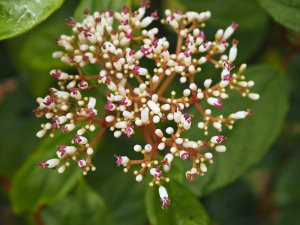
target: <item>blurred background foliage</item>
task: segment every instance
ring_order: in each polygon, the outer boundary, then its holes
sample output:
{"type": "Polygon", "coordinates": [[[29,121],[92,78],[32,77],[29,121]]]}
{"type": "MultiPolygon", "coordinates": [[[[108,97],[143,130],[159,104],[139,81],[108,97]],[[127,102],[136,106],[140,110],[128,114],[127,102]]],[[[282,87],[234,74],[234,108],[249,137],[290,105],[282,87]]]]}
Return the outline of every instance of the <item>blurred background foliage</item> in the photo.
{"type": "MultiPolygon", "coordinates": [[[[228,152],[218,155],[206,176],[197,178],[193,183],[186,182],[184,178],[185,165],[175,162],[171,175],[173,181],[169,185],[172,207],[161,211],[157,190],[147,187],[147,181],[137,185],[132,175],[125,174],[115,166],[113,153],[117,152],[121,153],[132,148],[133,143],[126,138],[115,141],[109,132],[98,145],[98,152],[94,159],[98,170],[83,178],[78,168],[70,168],[61,176],[54,171],[37,168],[36,163],[51,156],[56,145],[69,138],[59,134],[53,139],[46,138],[41,141],[35,137],[40,121],[33,116],[32,109],[36,106],[35,97],[45,94],[53,83],[48,74],[51,68],[71,69],[51,57],[51,53],[57,49],[54,38],[63,33],[68,33],[69,29],[64,22],[69,16],[81,20],[83,10],[88,7],[91,11],[108,9],[119,10],[126,4],[135,9],[140,3],[136,0],[0,0],[0,59],[0,225],[23,225],[27,224],[48,225],[179,225],[254,225],[300,225],[300,183],[299,179],[300,159],[300,0],[153,0],[151,9],[156,10],[162,16],[165,8],[200,11],[210,10],[213,15],[204,31],[211,37],[218,28],[226,28],[233,20],[240,25],[235,35],[239,42],[239,55],[237,64],[245,62],[250,66],[247,72],[248,78],[256,81],[255,91],[261,94],[261,100],[257,102],[243,101],[233,97],[227,104],[227,109],[253,108],[255,114],[250,119],[240,122],[236,128],[229,133],[228,152]]],[[[162,33],[174,44],[176,39],[169,29],[159,27],[162,33]]],[[[204,68],[204,74],[211,74],[211,68],[204,68]]],[[[142,139],[138,135],[133,141],[143,143],[142,139]]],[[[189,134],[189,138],[200,134],[195,131],[189,134]]]]}

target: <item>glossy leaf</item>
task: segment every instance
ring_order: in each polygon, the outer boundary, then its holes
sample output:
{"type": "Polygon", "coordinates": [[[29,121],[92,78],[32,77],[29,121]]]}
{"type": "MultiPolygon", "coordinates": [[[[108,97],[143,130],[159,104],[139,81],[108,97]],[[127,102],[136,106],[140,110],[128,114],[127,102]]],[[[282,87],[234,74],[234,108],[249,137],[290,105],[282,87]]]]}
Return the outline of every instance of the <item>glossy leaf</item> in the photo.
{"type": "Polygon", "coordinates": [[[10,1],[4,0],[0,0],[0,40],[10,38],[25,32],[29,30],[46,19],[50,15],[61,6],[64,0],[8,0],[10,1]]]}
{"type": "Polygon", "coordinates": [[[85,184],[86,183],[81,182],[73,193],[69,195],[65,198],[49,208],[42,211],[42,217],[46,225],[81,225],[85,224],[92,225],[110,225],[114,224],[112,221],[110,214],[102,197],[92,189],[85,184]]]}
{"type": "MultiPolygon", "coordinates": [[[[264,155],[270,148],[280,131],[288,108],[288,89],[286,80],[283,74],[277,69],[271,66],[258,66],[247,69],[245,74],[247,78],[255,81],[255,86],[252,90],[262,96],[259,101],[253,101],[239,97],[236,98],[232,97],[224,102],[224,115],[228,115],[228,113],[249,108],[254,112],[253,116],[238,122],[232,131],[222,133],[229,139],[225,144],[228,147],[226,153],[221,153],[215,154],[214,163],[208,166],[208,171],[206,175],[202,177],[198,177],[194,182],[187,182],[187,186],[198,195],[204,195],[231,182],[243,174],[250,168],[261,160],[264,155]]],[[[198,139],[201,131],[195,127],[191,130],[189,138],[198,139]]]]}
{"type": "Polygon", "coordinates": [[[296,0],[258,0],[258,1],[263,8],[270,14],[275,21],[286,27],[295,31],[300,32],[300,1],[296,0]]]}
{"type": "Polygon", "coordinates": [[[146,209],[148,216],[151,225],[207,225],[211,223],[204,209],[196,197],[186,188],[180,184],[176,182],[172,182],[168,187],[169,196],[171,200],[171,205],[167,208],[161,210],[161,204],[158,192],[157,187],[152,187],[148,188],[145,198],[146,204],[146,209]]]}
{"type": "Polygon", "coordinates": [[[16,174],[12,182],[11,197],[13,208],[16,213],[34,212],[39,206],[51,204],[55,202],[67,194],[71,188],[75,185],[81,175],[81,173],[77,166],[72,165],[62,174],[58,174],[57,170],[43,169],[37,165],[38,162],[44,159],[46,160],[55,157],[55,150],[57,145],[65,143],[68,137],[64,132],[56,135],[54,138],[48,138],[40,145],[35,153],[29,158],[26,161],[16,174]]]}

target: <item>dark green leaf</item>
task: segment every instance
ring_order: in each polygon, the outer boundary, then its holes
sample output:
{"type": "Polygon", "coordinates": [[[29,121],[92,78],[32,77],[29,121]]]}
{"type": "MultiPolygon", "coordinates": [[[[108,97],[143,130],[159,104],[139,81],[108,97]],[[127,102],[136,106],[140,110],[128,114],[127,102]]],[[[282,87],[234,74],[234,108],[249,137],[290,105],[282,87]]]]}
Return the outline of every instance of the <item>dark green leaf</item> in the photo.
{"type": "Polygon", "coordinates": [[[258,1],[263,8],[272,16],[275,21],[288,28],[294,30],[298,32],[300,32],[300,1],[296,0],[258,0],[258,1]]]}
{"type": "MultiPolygon", "coordinates": [[[[113,219],[114,223],[117,225],[139,225],[143,224],[146,220],[146,216],[144,204],[144,193],[145,187],[142,183],[138,183],[135,181],[135,177],[130,174],[124,174],[123,172],[119,172],[111,176],[111,178],[107,180],[103,180],[101,185],[99,189],[107,204],[110,209],[113,219]]],[[[112,160],[111,163],[115,165],[112,160]]]]}
{"type": "MultiPolygon", "coordinates": [[[[56,68],[66,67],[66,64],[63,64],[59,59],[55,59],[51,56],[54,51],[61,50],[56,43],[55,38],[62,34],[64,34],[71,29],[64,23],[64,18],[60,17],[56,17],[51,20],[47,21],[43,26],[39,26],[35,29],[30,32],[26,35],[22,37],[21,45],[18,45],[19,59],[24,65],[28,69],[42,71],[47,71],[56,68]]],[[[46,77],[49,74],[45,74],[46,77]]]]}
{"type": "Polygon", "coordinates": [[[47,205],[55,202],[67,194],[71,188],[75,185],[81,175],[80,171],[77,167],[72,165],[62,174],[58,174],[58,172],[54,170],[40,168],[37,164],[40,161],[44,159],[46,160],[52,158],[55,154],[56,145],[63,144],[69,137],[65,133],[61,133],[52,138],[48,138],[40,145],[35,153],[29,158],[27,160],[17,173],[14,178],[12,183],[11,196],[13,207],[16,213],[29,212],[34,212],[39,207],[46,204],[47,205]]]}
{"type": "Polygon", "coordinates": [[[104,201],[100,195],[98,194],[84,183],[82,181],[76,189],[74,193],[71,194],[65,198],[49,208],[42,211],[42,217],[45,222],[45,225],[85,225],[83,224],[92,225],[110,225],[114,224],[108,211],[104,201]]]}
{"type": "Polygon", "coordinates": [[[145,199],[146,203],[146,208],[147,212],[151,225],[207,225],[211,223],[204,209],[197,199],[193,194],[188,191],[185,187],[180,184],[172,181],[168,188],[169,196],[171,200],[171,205],[167,208],[161,210],[161,205],[157,188],[158,187],[148,188],[145,199]]]}
{"type": "Polygon", "coordinates": [[[75,19],[82,20],[84,17],[83,13],[85,9],[89,9],[92,13],[93,12],[101,10],[122,10],[123,6],[127,5],[128,6],[130,7],[131,3],[131,0],[101,0],[103,1],[95,0],[81,0],[76,10],[75,9],[74,17],[75,19]]]}
{"type": "Polygon", "coordinates": [[[206,208],[216,224],[229,225],[252,225],[257,223],[257,218],[254,216],[257,212],[257,203],[254,195],[251,191],[250,186],[241,180],[238,181],[233,183],[233,184],[219,190],[209,195],[203,199],[206,208]],[[230,205],[230,207],[227,206],[230,205]]]}
{"type": "Polygon", "coordinates": [[[282,172],[280,175],[276,186],[275,193],[277,203],[281,206],[290,205],[295,205],[300,204],[300,185],[298,177],[299,177],[300,163],[300,158],[299,156],[295,158],[293,158],[287,162],[285,166],[283,167],[282,172]]]}
{"type": "Polygon", "coordinates": [[[52,53],[58,50],[62,50],[57,44],[55,40],[59,35],[69,33],[72,29],[65,24],[65,19],[71,15],[70,8],[74,7],[66,2],[63,7],[52,15],[47,21],[31,30],[31,31],[20,37],[9,40],[8,43],[11,51],[11,55],[14,62],[15,66],[19,73],[24,79],[25,83],[31,92],[35,97],[43,95],[48,91],[50,85],[53,80],[49,74],[49,70],[58,68],[64,70],[69,68],[66,63],[62,63],[60,59],[55,59],[52,57],[52,53]]]}
{"type": "Polygon", "coordinates": [[[9,38],[18,35],[27,31],[43,21],[57,9],[61,6],[64,1],[62,0],[8,0],[10,1],[4,0],[0,0],[0,40],[9,38]]]}
{"type": "MultiPolygon", "coordinates": [[[[224,104],[224,108],[228,111],[241,110],[252,107],[254,114],[253,116],[237,123],[232,131],[225,134],[229,140],[225,143],[227,147],[227,152],[223,154],[215,154],[215,159],[213,165],[209,166],[207,174],[203,177],[199,177],[193,182],[186,183],[192,191],[198,195],[206,194],[214,190],[231,182],[244,173],[252,166],[259,162],[274,141],[279,133],[288,108],[288,92],[287,83],[285,78],[278,69],[270,66],[257,66],[248,69],[245,74],[247,78],[255,81],[255,86],[253,91],[262,95],[259,101],[251,101],[240,97],[234,98],[229,98],[224,104]]],[[[201,132],[196,127],[195,130],[192,129],[190,138],[197,138],[201,132]]]]}
{"type": "Polygon", "coordinates": [[[299,208],[300,200],[300,186],[299,179],[300,161],[300,157],[298,156],[291,159],[286,162],[286,164],[281,167],[283,171],[279,174],[279,178],[276,185],[275,190],[275,200],[277,204],[278,212],[278,220],[276,224],[280,225],[289,224],[299,224],[300,220],[299,214],[300,206],[299,208]]]}
{"type": "Polygon", "coordinates": [[[17,79],[11,81],[15,83],[17,90],[11,93],[7,94],[4,101],[0,103],[0,125],[0,176],[6,176],[9,180],[24,160],[32,151],[36,147],[39,139],[35,138],[35,133],[38,126],[39,121],[35,119],[32,110],[32,105],[34,104],[34,100],[24,89],[20,84],[17,79]]]}

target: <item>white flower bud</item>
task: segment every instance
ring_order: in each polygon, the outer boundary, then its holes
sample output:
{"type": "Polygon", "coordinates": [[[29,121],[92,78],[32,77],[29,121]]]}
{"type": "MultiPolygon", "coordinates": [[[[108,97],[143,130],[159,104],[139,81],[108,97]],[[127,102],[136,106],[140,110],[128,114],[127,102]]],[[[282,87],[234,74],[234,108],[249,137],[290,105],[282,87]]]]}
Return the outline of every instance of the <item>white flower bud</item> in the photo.
{"type": "Polygon", "coordinates": [[[114,137],[119,138],[122,134],[122,132],[118,130],[119,131],[115,131],[114,133],[114,137]]]}
{"type": "Polygon", "coordinates": [[[36,135],[38,138],[42,138],[46,133],[47,131],[43,129],[39,131],[36,133],[36,135]]]}
{"type": "Polygon", "coordinates": [[[180,123],[181,122],[182,114],[182,113],[178,111],[174,113],[174,120],[176,123],[180,123]]]}
{"type": "Polygon", "coordinates": [[[207,100],[207,102],[211,105],[219,104],[218,103],[218,99],[213,97],[209,97],[207,100]]]}
{"type": "Polygon", "coordinates": [[[230,117],[232,117],[234,119],[242,119],[247,118],[245,117],[249,114],[248,113],[247,111],[239,111],[235,113],[230,115],[230,117]]]}
{"type": "Polygon", "coordinates": [[[256,93],[250,93],[249,92],[248,97],[253,100],[258,100],[260,97],[260,95],[256,93]]]}
{"type": "Polygon", "coordinates": [[[65,153],[71,155],[76,152],[77,148],[76,150],[76,147],[72,146],[66,146],[65,151],[67,152],[65,153]]]}
{"type": "Polygon", "coordinates": [[[138,152],[142,151],[142,147],[139,145],[135,145],[134,147],[134,151],[138,152]]]}
{"type": "Polygon", "coordinates": [[[221,129],[222,128],[222,124],[219,122],[214,122],[213,125],[216,129],[221,129]]]}
{"type": "Polygon", "coordinates": [[[161,142],[158,146],[159,151],[160,150],[164,150],[165,148],[165,143],[161,142]]]}
{"type": "Polygon", "coordinates": [[[209,88],[211,86],[212,80],[213,79],[206,79],[204,82],[204,86],[205,88],[209,88]]]}
{"type": "Polygon", "coordinates": [[[166,133],[171,135],[172,134],[174,133],[174,129],[171,127],[169,127],[166,129],[166,133]]]}
{"type": "Polygon", "coordinates": [[[141,110],[141,119],[142,123],[148,123],[149,121],[149,109],[147,108],[145,108],[141,110]]]}
{"type": "Polygon", "coordinates": [[[143,180],[143,176],[140,174],[136,176],[136,180],[137,182],[141,182],[143,180]]]}
{"type": "Polygon", "coordinates": [[[135,125],[138,126],[142,126],[143,124],[142,120],[138,118],[135,120],[135,125]]]}
{"type": "Polygon", "coordinates": [[[197,89],[197,85],[195,83],[191,83],[189,86],[189,87],[192,91],[196,91],[197,89]]]}
{"type": "Polygon", "coordinates": [[[113,82],[111,82],[107,85],[108,89],[109,89],[114,92],[115,91],[117,91],[117,87],[115,83],[113,82]]]}
{"type": "Polygon", "coordinates": [[[66,124],[64,127],[66,130],[71,131],[75,128],[75,124],[71,123],[72,124],[66,124]]]}
{"type": "Polygon", "coordinates": [[[65,116],[62,116],[58,117],[58,123],[61,124],[65,123],[67,121],[67,117],[65,116]]]}
{"type": "Polygon", "coordinates": [[[160,114],[160,109],[158,105],[154,102],[150,100],[147,102],[148,107],[156,114],[160,114]]]}
{"type": "Polygon", "coordinates": [[[196,174],[197,172],[197,168],[194,167],[190,170],[191,174],[196,174]]]}
{"type": "Polygon", "coordinates": [[[187,95],[188,97],[191,93],[190,89],[186,89],[183,91],[183,95],[187,97],[187,95]]]}
{"type": "Polygon", "coordinates": [[[223,145],[219,145],[215,147],[215,150],[218,152],[225,152],[226,151],[226,147],[223,145]]]}
{"type": "Polygon", "coordinates": [[[94,109],[96,104],[96,99],[93,97],[89,97],[88,108],[90,108],[94,109]]]}
{"type": "Polygon", "coordinates": [[[141,24],[141,27],[145,28],[146,27],[152,23],[153,19],[153,17],[149,16],[147,17],[146,17],[142,20],[140,26],[141,24]]]}
{"type": "Polygon", "coordinates": [[[87,166],[87,162],[83,159],[80,160],[79,159],[77,163],[80,168],[83,168],[87,166]]]}
{"type": "Polygon", "coordinates": [[[159,189],[159,194],[161,199],[163,200],[168,199],[168,194],[165,188],[166,187],[160,186],[159,189]]]}
{"type": "Polygon", "coordinates": [[[105,117],[106,122],[110,123],[111,122],[116,118],[112,115],[110,115],[105,117]]]}
{"type": "Polygon", "coordinates": [[[222,80],[219,84],[220,87],[223,88],[227,87],[229,85],[229,81],[227,80],[222,80]]]}
{"type": "Polygon", "coordinates": [[[200,163],[200,168],[201,172],[206,173],[207,172],[207,168],[205,164],[204,163],[200,163]]]}
{"type": "Polygon", "coordinates": [[[144,149],[146,150],[144,151],[148,153],[152,151],[152,146],[150,144],[146,144],[148,145],[145,145],[144,149]]]}
{"type": "Polygon", "coordinates": [[[56,159],[51,159],[47,161],[46,160],[46,164],[48,164],[47,168],[48,167],[49,168],[53,168],[57,166],[59,164],[60,160],[55,158],[56,159]]]}
{"type": "Polygon", "coordinates": [[[223,29],[219,29],[216,33],[215,37],[218,41],[219,40],[222,38],[224,32],[223,29]]]}
{"type": "Polygon", "coordinates": [[[224,33],[223,38],[223,39],[227,40],[234,32],[238,25],[236,23],[232,23],[231,26],[227,27],[224,33]]]}
{"type": "Polygon", "coordinates": [[[132,113],[131,113],[128,111],[123,111],[123,113],[122,113],[125,118],[129,119],[133,119],[133,117],[132,113]]]}
{"type": "Polygon", "coordinates": [[[164,157],[164,161],[165,160],[170,164],[172,161],[174,157],[173,154],[169,153],[164,157]]]}
{"type": "Polygon", "coordinates": [[[210,152],[204,154],[205,158],[210,159],[212,159],[213,156],[212,153],[208,153],[210,152]]]}
{"type": "Polygon", "coordinates": [[[61,165],[63,166],[59,167],[58,172],[59,173],[61,174],[65,171],[66,167],[65,165],[61,165]]]}
{"type": "Polygon", "coordinates": [[[157,136],[162,138],[163,137],[163,133],[160,129],[156,129],[155,132],[155,133],[157,136]]]}
{"type": "Polygon", "coordinates": [[[125,121],[122,121],[115,123],[115,128],[119,129],[123,129],[127,128],[127,122],[125,121]]]}
{"type": "Polygon", "coordinates": [[[199,99],[203,99],[204,98],[204,94],[202,92],[198,92],[197,95],[198,100],[199,99]]]}
{"type": "Polygon", "coordinates": [[[170,109],[170,104],[165,104],[161,106],[161,109],[164,111],[169,111],[170,109]]]}
{"type": "Polygon", "coordinates": [[[88,155],[92,155],[94,152],[93,148],[89,147],[87,149],[87,153],[88,155]]]}
{"type": "Polygon", "coordinates": [[[229,57],[229,62],[234,62],[236,58],[237,54],[237,46],[235,44],[230,48],[229,57]]]}
{"type": "Polygon", "coordinates": [[[150,174],[155,177],[160,177],[161,175],[161,171],[155,168],[151,168],[150,170],[150,174]]]}
{"type": "Polygon", "coordinates": [[[199,122],[198,124],[198,128],[203,129],[205,125],[203,122],[199,122]]]}

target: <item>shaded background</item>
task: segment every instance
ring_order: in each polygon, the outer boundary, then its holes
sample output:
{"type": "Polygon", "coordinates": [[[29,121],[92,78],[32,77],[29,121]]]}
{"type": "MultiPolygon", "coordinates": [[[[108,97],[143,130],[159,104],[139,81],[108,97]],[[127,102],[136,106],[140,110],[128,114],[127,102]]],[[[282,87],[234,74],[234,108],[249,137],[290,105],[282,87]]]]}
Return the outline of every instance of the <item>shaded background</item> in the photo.
{"type": "MultiPolygon", "coordinates": [[[[136,225],[151,224],[165,225],[165,222],[155,222],[156,215],[152,214],[148,203],[143,200],[147,182],[137,185],[132,175],[122,173],[121,169],[115,167],[113,153],[118,152],[125,148],[132,149],[132,144],[126,138],[115,141],[109,132],[99,144],[99,150],[94,159],[98,170],[83,178],[78,170],[73,169],[62,176],[57,175],[55,171],[31,170],[37,161],[51,156],[58,140],[42,141],[34,137],[41,121],[33,116],[32,109],[36,107],[35,98],[46,94],[52,83],[49,70],[53,68],[62,68],[68,70],[66,66],[51,58],[51,53],[57,49],[54,38],[63,33],[68,33],[69,29],[63,21],[70,16],[80,17],[84,7],[91,7],[94,11],[105,7],[120,8],[125,1],[112,1],[90,0],[74,1],[66,0],[63,5],[43,22],[24,34],[0,42],[0,208],[0,225],[21,224],[55,225],[62,224],[97,224],[136,225]]],[[[201,185],[194,184],[190,189],[204,206],[214,225],[248,225],[256,224],[295,225],[300,224],[300,184],[299,180],[300,162],[300,106],[299,102],[300,78],[300,0],[259,0],[165,0],[152,2],[152,9],[157,9],[161,16],[165,8],[201,11],[210,10],[213,15],[209,21],[205,30],[210,37],[219,27],[226,28],[233,20],[241,25],[234,36],[239,40],[239,54],[237,64],[245,62],[249,65],[267,64],[269,69],[262,70],[274,72],[274,81],[279,75],[283,83],[277,82],[274,97],[269,99],[266,106],[271,108],[271,120],[273,113],[276,135],[270,139],[266,133],[259,133],[267,125],[263,123],[256,131],[256,136],[263,136],[267,142],[273,143],[266,154],[263,149],[253,149],[260,163],[251,162],[248,167],[243,169],[244,174],[233,182],[229,179],[221,185],[210,184],[205,186],[209,191],[202,189],[201,177],[197,178],[201,185]],[[286,102],[277,105],[277,97],[288,95],[289,108],[285,116],[286,102]],[[285,80],[289,85],[289,89],[285,89],[285,80]],[[281,116],[275,117],[281,111],[281,116]]],[[[0,26],[5,18],[5,0],[0,2],[0,26]]],[[[162,33],[167,36],[171,43],[176,41],[170,30],[161,28],[162,33]]],[[[256,156],[251,155],[251,148],[255,143],[246,143],[250,150],[242,156],[245,160],[256,156]]],[[[241,160],[234,164],[233,170],[239,171],[245,161],[241,160]]],[[[260,73],[260,68],[249,71],[260,73]]],[[[136,7],[137,3],[133,1],[132,6],[136,7]]],[[[162,216],[172,217],[171,213],[162,216]]],[[[181,224],[197,224],[185,222],[181,224]]]]}

